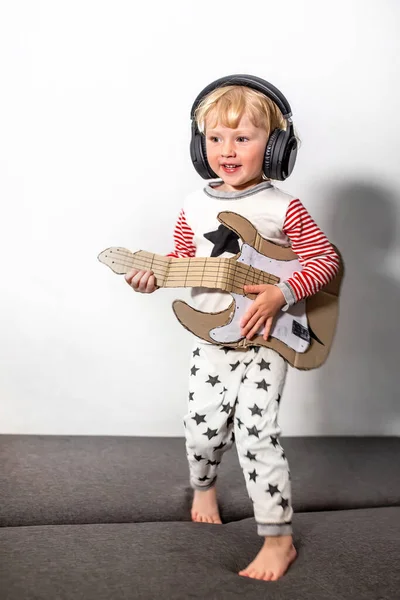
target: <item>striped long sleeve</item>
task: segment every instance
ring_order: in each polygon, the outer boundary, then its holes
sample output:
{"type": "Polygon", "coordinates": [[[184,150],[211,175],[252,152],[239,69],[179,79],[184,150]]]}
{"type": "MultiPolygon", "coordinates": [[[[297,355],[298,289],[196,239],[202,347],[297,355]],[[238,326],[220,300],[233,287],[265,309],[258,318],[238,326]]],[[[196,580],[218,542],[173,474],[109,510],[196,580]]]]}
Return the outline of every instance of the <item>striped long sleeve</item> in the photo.
{"type": "MultiPolygon", "coordinates": [[[[291,242],[292,250],[296,253],[303,268],[302,271],[297,271],[287,280],[278,284],[286,299],[287,303],[286,309],[291,305],[300,300],[314,294],[322,287],[332,280],[339,270],[339,258],[335,250],[324,234],[318,227],[298,198],[290,201],[283,226],[283,231],[291,242]]],[[[193,242],[194,234],[186,220],[185,211],[181,209],[174,230],[174,250],[166,255],[175,258],[190,258],[196,255],[196,247],[193,242]]]]}
{"type": "Polygon", "coordinates": [[[186,221],[185,211],[181,208],[175,227],[173,236],[174,238],[174,250],[167,255],[168,257],[179,258],[190,258],[195,256],[196,248],[193,242],[194,233],[186,221]]]}
{"type": "Polygon", "coordinates": [[[290,304],[312,295],[333,279],[338,272],[340,263],[340,259],[334,248],[325,235],[318,227],[298,198],[290,201],[283,226],[283,231],[291,241],[292,249],[297,255],[303,268],[301,272],[294,272],[291,277],[283,283],[289,286],[294,296],[294,300],[290,304]]]}

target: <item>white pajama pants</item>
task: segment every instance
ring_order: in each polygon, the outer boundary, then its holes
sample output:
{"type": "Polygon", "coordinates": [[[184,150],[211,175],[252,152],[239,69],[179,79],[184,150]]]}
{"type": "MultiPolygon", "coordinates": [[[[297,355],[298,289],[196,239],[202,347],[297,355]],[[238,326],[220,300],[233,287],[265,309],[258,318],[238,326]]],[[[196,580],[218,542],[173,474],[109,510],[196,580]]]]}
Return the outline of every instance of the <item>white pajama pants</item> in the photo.
{"type": "Polygon", "coordinates": [[[204,491],[215,485],[217,470],[223,455],[235,441],[249,496],[252,501],[258,534],[262,536],[288,535],[292,533],[291,521],[292,517],[290,473],[287,460],[279,441],[281,430],[278,425],[278,415],[280,399],[286,377],[287,363],[281,356],[271,349],[263,347],[252,347],[246,350],[237,350],[205,343],[197,340],[193,345],[189,383],[188,413],[184,417],[186,449],[189,464],[191,488],[204,491]]]}

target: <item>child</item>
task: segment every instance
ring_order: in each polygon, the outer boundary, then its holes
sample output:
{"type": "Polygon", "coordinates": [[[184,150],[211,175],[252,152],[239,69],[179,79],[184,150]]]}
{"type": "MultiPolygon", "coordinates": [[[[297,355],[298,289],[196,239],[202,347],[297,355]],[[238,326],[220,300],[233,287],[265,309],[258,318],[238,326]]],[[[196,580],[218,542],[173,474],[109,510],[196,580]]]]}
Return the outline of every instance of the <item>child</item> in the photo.
{"type": "MultiPolygon", "coordinates": [[[[300,300],[315,293],[337,275],[340,258],[299,200],[280,190],[266,175],[266,148],[272,132],[286,129],[289,125],[272,99],[252,86],[251,76],[248,84],[219,85],[203,96],[195,112],[196,126],[205,139],[204,150],[210,173],[217,175],[217,180],[207,183],[204,188],[189,195],[179,216],[174,233],[175,251],[168,255],[179,258],[199,256],[231,256],[240,252],[238,236],[218,222],[217,215],[224,210],[236,212],[248,218],[264,238],[283,246],[290,246],[298,256],[303,269],[277,285],[244,286],[244,293],[257,293],[257,297],[241,322],[242,334],[250,340],[265,325],[263,337],[267,339],[275,315],[300,300]]],[[[264,537],[264,544],[254,560],[238,574],[258,579],[278,580],[297,556],[292,539],[292,516],[290,478],[287,460],[279,441],[278,410],[287,370],[287,362],[271,348],[252,346],[239,350],[207,343],[196,339],[193,348],[193,365],[190,372],[188,412],[184,419],[187,453],[194,496],[191,514],[193,521],[221,524],[216,495],[217,470],[223,454],[235,441],[248,492],[253,504],[258,534],[264,537]]],[[[233,298],[222,291],[193,287],[192,296],[197,309],[206,312],[218,312],[228,307],[233,298]]],[[[153,272],[133,270],[124,277],[136,292],[151,293],[157,288],[153,272]]]]}

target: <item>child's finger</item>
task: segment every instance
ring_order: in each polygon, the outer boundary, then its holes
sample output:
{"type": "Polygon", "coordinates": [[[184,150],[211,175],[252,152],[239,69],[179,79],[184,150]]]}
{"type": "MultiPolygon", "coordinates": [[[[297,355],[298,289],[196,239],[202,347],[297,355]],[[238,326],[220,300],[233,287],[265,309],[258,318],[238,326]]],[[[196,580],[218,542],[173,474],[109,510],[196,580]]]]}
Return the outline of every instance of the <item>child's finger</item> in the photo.
{"type": "Polygon", "coordinates": [[[151,274],[150,278],[149,278],[146,291],[149,293],[151,293],[157,289],[156,282],[154,274],[151,274]]]}
{"type": "Polygon", "coordinates": [[[258,309],[258,307],[255,301],[254,301],[248,309],[245,314],[242,318],[240,322],[240,326],[243,328],[244,326],[248,325],[249,321],[256,313],[258,309]]]}
{"type": "Polygon", "coordinates": [[[246,334],[247,339],[252,339],[252,338],[258,331],[263,324],[265,320],[265,317],[262,317],[258,319],[255,325],[251,330],[247,336],[246,334]]]}
{"type": "Polygon", "coordinates": [[[153,275],[152,271],[144,271],[146,272],[142,272],[142,276],[141,276],[138,288],[138,291],[144,293],[147,291],[147,287],[149,278],[153,275]]]}
{"type": "Polygon", "coordinates": [[[245,326],[241,326],[241,334],[245,336],[246,336],[249,331],[253,328],[260,318],[260,314],[258,310],[257,310],[247,322],[245,326]]]}
{"type": "Polygon", "coordinates": [[[263,335],[264,340],[266,340],[267,342],[272,326],[273,322],[273,318],[271,317],[269,318],[268,318],[265,325],[265,329],[263,335]]]}
{"type": "Polygon", "coordinates": [[[138,291],[139,286],[141,281],[141,279],[145,273],[145,271],[141,270],[136,273],[136,274],[131,280],[131,288],[132,286],[135,291],[138,291]]]}
{"type": "Polygon", "coordinates": [[[131,285],[131,281],[134,276],[138,273],[138,269],[133,269],[126,273],[125,275],[125,279],[128,284],[131,285]]]}
{"type": "Polygon", "coordinates": [[[268,286],[268,284],[262,284],[260,285],[244,285],[244,288],[245,294],[251,294],[255,293],[258,294],[264,291],[265,291],[268,286]]]}

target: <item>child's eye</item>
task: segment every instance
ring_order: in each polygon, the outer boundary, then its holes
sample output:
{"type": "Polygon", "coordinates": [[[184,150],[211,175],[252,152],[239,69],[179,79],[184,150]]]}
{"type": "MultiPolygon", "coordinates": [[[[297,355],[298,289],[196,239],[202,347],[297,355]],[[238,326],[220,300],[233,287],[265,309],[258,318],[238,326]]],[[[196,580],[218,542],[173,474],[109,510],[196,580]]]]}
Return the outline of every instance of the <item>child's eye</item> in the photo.
{"type": "Polygon", "coordinates": [[[246,141],[248,141],[248,138],[243,136],[241,136],[237,138],[239,142],[246,141]]]}
{"type": "Polygon", "coordinates": [[[215,142],[213,141],[218,141],[218,137],[214,136],[210,136],[210,141],[215,142]]]}

